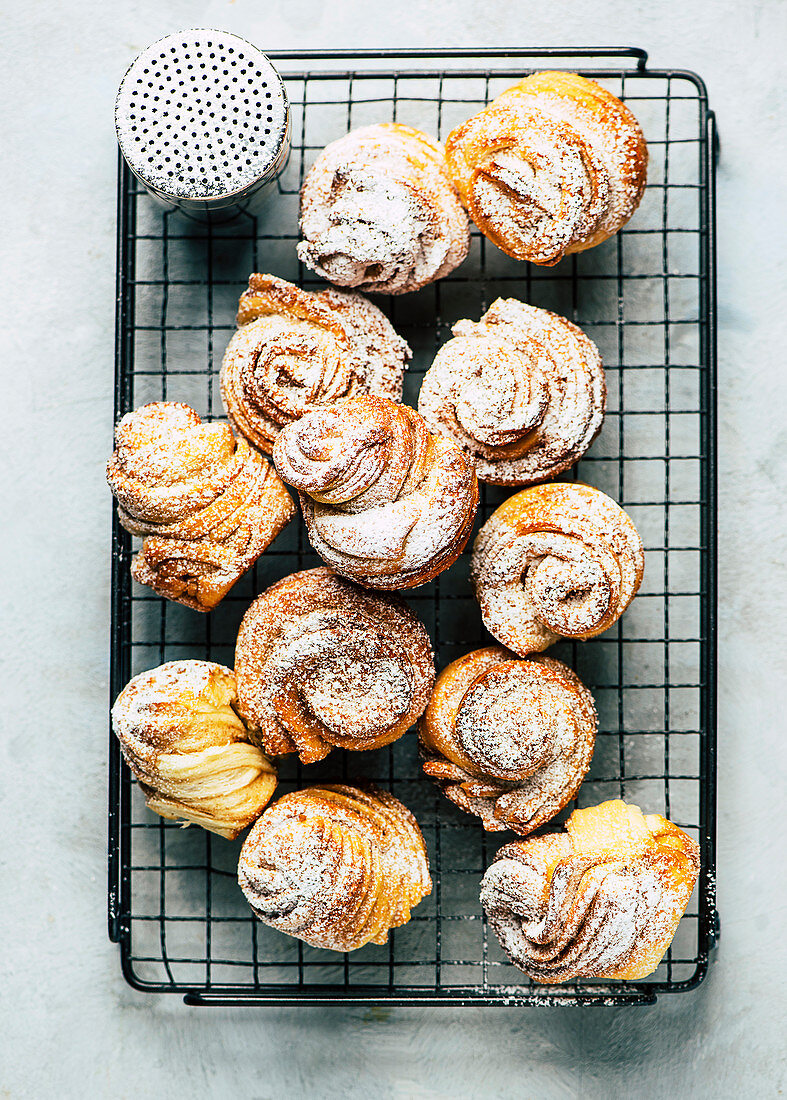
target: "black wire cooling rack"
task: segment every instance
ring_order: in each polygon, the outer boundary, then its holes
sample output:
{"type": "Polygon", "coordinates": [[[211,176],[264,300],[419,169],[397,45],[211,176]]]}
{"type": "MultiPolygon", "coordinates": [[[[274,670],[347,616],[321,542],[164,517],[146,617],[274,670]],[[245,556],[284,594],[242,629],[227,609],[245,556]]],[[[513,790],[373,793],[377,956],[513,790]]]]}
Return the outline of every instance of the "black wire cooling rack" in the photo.
{"type": "MultiPolygon", "coordinates": [[[[507,834],[487,834],[420,776],[415,735],[374,753],[334,753],[320,765],[306,768],[280,757],[280,793],[312,782],[366,776],[394,792],[417,816],[429,849],[434,890],[384,947],[371,945],[347,955],[310,948],[255,921],[235,881],[239,844],[194,828],[184,829],[150,814],[110,735],[109,860],[109,933],[120,946],[123,974],[137,990],[181,993],[190,1004],[651,1004],[658,993],[691,990],[703,979],[717,934],[715,891],[716,610],[714,120],[702,82],[690,72],[648,70],[645,52],[636,49],[381,53],[271,54],[287,81],[293,132],[291,160],[262,216],[212,228],[160,210],[119,162],[116,417],[149,400],[184,400],[205,417],[222,416],[217,373],[249,272],[263,270],[310,287],[316,280],[296,259],[299,186],[321,147],[353,127],[388,120],[411,124],[441,138],[520,76],[536,69],[564,67],[592,75],[629,104],[644,128],[650,154],[647,192],[630,224],[610,241],[548,269],[512,261],[475,231],[469,258],[453,274],[415,294],[379,301],[415,353],[403,399],[414,406],[422,375],[458,318],[477,318],[497,296],[513,296],[568,316],[597,342],[605,363],[610,401],[603,431],[573,474],[617,498],[633,518],[647,548],[642,590],[617,625],[597,640],[554,647],[593,690],[601,721],[592,768],[578,795],[581,806],[618,796],[671,818],[700,842],[701,879],[669,952],[651,979],[635,982],[577,982],[557,987],[536,986],[505,960],[477,902],[480,877],[507,834]]],[[[113,699],[133,674],[168,660],[197,656],[232,666],[236,628],[253,595],[286,574],[319,563],[295,520],[214,612],[206,616],[159,598],[129,580],[131,541],[115,520],[113,535],[111,692],[113,699]]],[[[466,555],[437,580],[405,595],[434,638],[439,667],[488,640],[469,586],[466,555]]],[[[505,490],[482,488],[478,524],[505,498],[505,490]]]]}

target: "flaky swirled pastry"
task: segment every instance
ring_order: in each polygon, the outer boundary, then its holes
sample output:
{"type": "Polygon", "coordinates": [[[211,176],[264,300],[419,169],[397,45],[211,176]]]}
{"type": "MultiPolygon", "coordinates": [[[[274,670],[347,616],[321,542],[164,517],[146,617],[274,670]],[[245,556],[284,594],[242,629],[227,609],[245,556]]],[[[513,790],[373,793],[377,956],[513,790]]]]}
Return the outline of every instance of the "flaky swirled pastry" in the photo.
{"type": "Polygon", "coordinates": [[[397,401],[401,398],[405,363],[411,351],[378,308],[358,294],[341,293],[330,287],[315,294],[268,274],[251,274],[247,290],[241,295],[237,317],[238,329],[230,341],[223,359],[220,377],[222,398],[232,426],[252,444],[269,453],[281,428],[314,407],[369,391],[397,401]]]}
{"type": "Polygon", "coordinates": [[[596,488],[580,483],[550,483],[523,490],[503,503],[478,532],[472,556],[471,574],[485,626],[496,639],[522,657],[545,649],[561,637],[585,640],[606,631],[623,613],[640,586],[645,565],[642,543],[630,517],[610,498],[596,488]]]}
{"type": "Polygon", "coordinates": [[[638,807],[615,799],[587,809],[575,810],[565,825],[565,830],[508,844],[500,850],[481,881],[481,903],[502,946],[511,961],[537,982],[548,984],[566,982],[580,977],[634,980],[653,974],[670,944],[687,905],[699,873],[699,845],[682,830],[658,814],[644,815],[638,807]]]}
{"type": "Polygon", "coordinates": [[[261,816],[243,843],[238,870],[239,885],[258,919],[315,947],[339,951],[352,951],[368,943],[385,944],[390,930],[408,922],[411,910],[432,890],[424,841],[414,816],[393,795],[381,790],[337,785],[311,788],[283,796],[261,816]]]}
{"type": "Polygon", "coordinates": [[[606,389],[601,359],[595,345],[581,330],[559,315],[510,299],[497,299],[477,323],[463,319],[453,326],[454,337],[442,346],[424,378],[417,406],[431,431],[452,439],[475,458],[477,476],[483,481],[501,485],[522,486],[549,479],[569,468],[582,456],[600,430],[605,410],[606,389]]]}
{"type": "Polygon", "coordinates": [[[165,818],[193,823],[231,840],[258,817],[271,798],[277,782],[276,771],[261,750],[250,743],[246,728],[237,711],[237,694],[232,670],[208,661],[184,660],[169,662],[133,678],[116,699],[112,711],[112,724],[124,757],[134,775],[139,779],[150,809],[165,818]]]}
{"type": "Polygon", "coordinates": [[[439,676],[430,702],[418,728],[425,759],[423,771],[437,780],[447,797],[462,809],[481,818],[484,828],[490,831],[510,829],[525,836],[557,814],[574,797],[589,768],[595,741],[597,718],[591,694],[571,669],[559,661],[544,657],[522,660],[498,646],[471,652],[448,666],[439,676]]]}
{"type": "Polygon", "coordinates": [[[138,582],[152,587],[158,594],[204,612],[214,607],[295,515],[294,503],[267,460],[243,440],[236,440],[227,424],[202,423],[197,413],[186,404],[159,402],[146,405],[124,416],[116,427],[116,448],[107,466],[107,479],[118,504],[118,517],[125,530],[145,538],[140,552],[132,559],[131,574],[138,582]]]}
{"type": "Polygon", "coordinates": [[[283,430],[274,448],[274,463],[283,480],[298,489],[310,541],[322,559],[336,571],[371,588],[400,589],[423,584],[452,564],[462,551],[472,528],[478,497],[478,486],[473,463],[454,442],[430,435],[422,417],[412,409],[372,395],[338,401],[334,406],[315,410],[283,430]]]}
{"type": "Polygon", "coordinates": [[[301,260],[332,284],[380,293],[399,294],[413,291],[449,273],[465,259],[469,245],[469,221],[447,172],[443,147],[419,131],[403,125],[385,123],[356,129],[325,148],[307,175],[301,191],[301,230],[303,239],[296,249],[301,260]]]}
{"type": "Polygon", "coordinates": [[[638,206],[646,185],[647,147],[639,123],[623,103],[594,81],[567,72],[542,72],[523,79],[450,134],[445,147],[449,171],[474,222],[488,238],[510,256],[542,265],[554,265],[566,254],[582,251],[603,242],[625,224],[638,206]]]}
{"type": "Polygon", "coordinates": [[[252,737],[272,756],[297,751],[305,764],[320,760],[335,747],[363,751],[390,744],[405,733],[425,709],[435,679],[431,644],[425,628],[400,598],[363,590],[323,566],[284,577],[256,599],[243,618],[237,640],[236,665],[240,712],[249,724],[252,737]]]}

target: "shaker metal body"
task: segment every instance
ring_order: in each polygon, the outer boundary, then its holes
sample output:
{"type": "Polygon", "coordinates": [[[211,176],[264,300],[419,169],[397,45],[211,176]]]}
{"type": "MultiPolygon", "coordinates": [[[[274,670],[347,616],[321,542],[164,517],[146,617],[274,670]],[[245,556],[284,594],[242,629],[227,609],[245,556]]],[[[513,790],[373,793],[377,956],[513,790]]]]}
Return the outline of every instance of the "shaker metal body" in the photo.
{"type": "Polygon", "coordinates": [[[202,220],[229,220],[240,212],[254,209],[286,164],[290,148],[289,106],[283,80],[263,52],[240,37],[218,30],[194,29],[167,36],[140,53],[125,74],[116,98],[115,123],[119,145],[130,170],[149,192],[168,207],[202,220]]]}

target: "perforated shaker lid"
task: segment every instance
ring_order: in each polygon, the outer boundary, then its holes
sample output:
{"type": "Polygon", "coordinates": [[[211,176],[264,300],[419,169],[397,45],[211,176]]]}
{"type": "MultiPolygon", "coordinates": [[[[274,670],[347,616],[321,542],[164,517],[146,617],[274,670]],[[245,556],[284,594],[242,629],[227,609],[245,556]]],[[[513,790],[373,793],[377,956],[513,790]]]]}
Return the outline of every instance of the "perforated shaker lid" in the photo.
{"type": "Polygon", "coordinates": [[[279,166],[288,127],[288,107],[283,81],[264,53],[243,39],[226,32],[207,29],[193,29],[166,36],[140,53],[126,73],[118,91],[115,112],[116,133],[123,155],[134,174],[155,191],[172,198],[206,200],[226,198],[273,173],[279,166]]]}

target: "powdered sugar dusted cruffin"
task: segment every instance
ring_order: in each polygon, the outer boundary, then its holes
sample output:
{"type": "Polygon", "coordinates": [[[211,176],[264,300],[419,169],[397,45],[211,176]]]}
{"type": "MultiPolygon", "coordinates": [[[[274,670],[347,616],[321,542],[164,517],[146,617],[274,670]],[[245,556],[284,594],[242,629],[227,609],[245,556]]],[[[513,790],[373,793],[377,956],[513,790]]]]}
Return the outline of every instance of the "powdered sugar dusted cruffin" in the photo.
{"type": "Polygon", "coordinates": [[[467,653],[442,671],[419,727],[425,774],[435,778],[448,798],[464,810],[478,816],[488,831],[509,828],[525,836],[553,817],[574,797],[588,770],[594,748],[597,719],[592,696],[573,671],[561,662],[543,656],[521,661],[499,646],[467,653]]]}
{"type": "Polygon", "coordinates": [[[238,327],[225,352],[220,375],[222,397],[232,426],[259,450],[270,452],[281,428],[318,406],[368,391],[393,400],[401,399],[405,365],[411,354],[408,345],[399,337],[381,310],[360,295],[328,288],[313,293],[268,274],[251,274],[248,289],[241,296],[237,318],[238,327]]]}
{"type": "Polygon", "coordinates": [[[403,125],[383,123],[354,130],[325,148],[305,178],[301,194],[301,230],[303,238],[297,249],[299,258],[324,278],[336,285],[379,293],[400,294],[413,291],[449,273],[465,259],[469,245],[469,221],[447,172],[443,147],[419,131],[403,125]]]}
{"type": "Polygon", "coordinates": [[[601,360],[595,345],[581,330],[559,315],[510,299],[497,299],[477,323],[463,319],[453,326],[454,337],[441,347],[422,384],[417,407],[432,431],[453,439],[475,458],[478,479],[495,484],[521,486],[545,480],[565,471],[581,457],[600,430],[605,410],[606,388],[601,360]]]}
{"type": "Polygon", "coordinates": [[[273,794],[277,780],[275,768],[259,748],[251,744],[246,726],[238,714],[235,679],[231,670],[215,663],[201,660],[171,661],[134,677],[117,697],[112,709],[112,725],[127,763],[140,783],[150,809],[163,817],[197,825],[231,840],[258,817],[273,794]]]}
{"type": "Polygon", "coordinates": [[[596,82],[569,72],[542,72],[523,79],[450,134],[445,147],[449,171],[474,222],[502,250],[517,259],[545,265],[555,264],[565,255],[595,246],[620,229],[635,211],[645,189],[648,154],[645,140],[637,120],[624,104],[596,82]]]}
{"type": "Polygon", "coordinates": [[[470,571],[485,626],[496,639],[521,656],[544,650],[562,636],[584,640],[604,632],[621,616],[639,588],[644,570],[644,548],[632,521],[619,505],[599,490],[579,482],[542,484],[516,493],[497,509],[476,536],[470,571]]]}
{"type": "Polygon", "coordinates": [[[118,520],[131,534],[145,537],[141,550],[131,561],[132,577],[155,590],[158,594],[203,612],[212,609],[255,561],[296,513],[294,503],[269,463],[243,439],[236,440],[226,423],[203,423],[195,410],[182,403],[154,402],[125,415],[116,426],[116,447],[107,465],[107,480],[118,503],[118,520]]]}
{"type": "Polygon", "coordinates": [[[297,751],[305,764],[321,760],[335,747],[365,751],[392,743],[407,731],[426,707],[434,681],[434,664],[428,632],[412,611],[396,596],[365,591],[324,567],[286,576],[257,597],[244,616],[237,639],[236,666],[240,712],[250,726],[252,738],[273,755],[297,751]]]}
{"type": "Polygon", "coordinates": [[[390,930],[408,922],[411,910],[432,888],[423,838],[414,816],[390,793],[371,787],[365,790],[341,785],[331,785],[293,792],[279,799],[258,821],[244,842],[238,868],[239,884],[258,919],[315,947],[339,951],[354,951],[367,943],[386,944],[390,930]]]}
{"type": "Polygon", "coordinates": [[[274,464],[283,480],[298,489],[310,541],[323,560],[338,572],[372,588],[401,589],[423,584],[453,563],[460,554],[471,532],[478,499],[478,485],[472,460],[454,443],[430,434],[422,417],[411,408],[369,395],[340,401],[326,409],[317,409],[282,431],[274,449],[274,464]]]}
{"type": "Polygon", "coordinates": [[[658,814],[644,815],[638,807],[616,800],[573,812],[564,830],[508,844],[501,848],[484,876],[480,897],[491,926],[510,960],[537,982],[550,984],[570,981],[579,977],[634,980],[653,974],[670,943],[696,883],[700,865],[698,844],[682,830],[658,814]]]}

